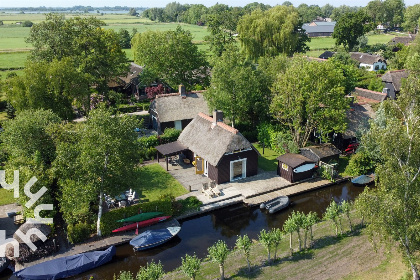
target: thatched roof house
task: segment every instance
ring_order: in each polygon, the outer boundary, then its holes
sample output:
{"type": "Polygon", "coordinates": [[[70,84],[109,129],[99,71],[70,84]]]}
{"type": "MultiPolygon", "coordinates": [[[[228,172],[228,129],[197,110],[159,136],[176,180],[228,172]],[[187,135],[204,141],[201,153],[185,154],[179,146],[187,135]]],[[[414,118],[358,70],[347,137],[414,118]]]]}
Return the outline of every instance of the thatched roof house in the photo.
{"type": "Polygon", "coordinates": [[[277,158],[278,162],[277,174],[290,182],[294,182],[306,179],[311,178],[314,172],[315,165],[314,161],[300,154],[287,153],[282,155],[277,158]],[[302,167],[301,170],[297,169],[298,167],[302,167]]]}
{"type": "Polygon", "coordinates": [[[358,62],[359,62],[359,67],[363,67],[370,71],[385,70],[387,66],[386,61],[382,56],[369,54],[367,53],[354,52],[350,52],[350,55],[352,59],[358,62]]]}
{"type": "Polygon", "coordinates": [[[178,93],[157,95],[155,99],[151,104],[149,110],[152,120],[153,127],[159,134],[163,133],[165,129],[171,127],[181,130],[185,128],[199,112],[209,113],[209,108],[202,92],[185,92],[185,88],[181,85],[178,93]]]}
{"type": "Polygon", "coordinates": [[[126,75],[127,76],[121,76],[112,81],[108,83],[108,86],[114,90],[119,91],[117,92],[122,92],[129,95],[133,94],[138,96],[139,94],[139,76],[142,72],[143,71],[143,67],[132,62],[131,64],[130,62],[130,68],[126,75]]]}
{"type": "Polygon", "coordinates": [[[381,78],[384,86],[384,92],[386,92],[389,98],[394,99],[395,99],[398,94],[399,94],[403,80],[407,78],[408,77],[408,73],[409,72],[404,69],[402,70],[388,71],[388,72],[384,74],[381,78]]]}
{"type": "Polygon", "coordinates": [[[325,163],[329,163],[330,161],[334,161],[338,162],[339,156],[342,152],[333,145],[329,143],[325,143],[327,144],[322,144],[311,146],[305,147],[300,149],[302,155],[312,160],[318,164],[319,164],[321,160],[323,162],[325,163]]]}
{"type": "Polygon", "coordinates": [[[190,150],[188,157],[196,162],[198,173],[203,173],[218,184],[234,180],[251,176],[257,174],[258,164],[258,152],[252,145],[238,130],[223,123],[223,113],[216,110],[212,118],[204,113],[200,113],[184,128],[177,141],[190,150]]]}
{"type": "Polygon", "coordinates": [[[417,35],[409,34],[409,36],[405,36],[395,37],[388,43],[391,45],[395,45],[399,43],[404,44],[406,46],[407,46],[415,40],[416,36],[417,35]]]}

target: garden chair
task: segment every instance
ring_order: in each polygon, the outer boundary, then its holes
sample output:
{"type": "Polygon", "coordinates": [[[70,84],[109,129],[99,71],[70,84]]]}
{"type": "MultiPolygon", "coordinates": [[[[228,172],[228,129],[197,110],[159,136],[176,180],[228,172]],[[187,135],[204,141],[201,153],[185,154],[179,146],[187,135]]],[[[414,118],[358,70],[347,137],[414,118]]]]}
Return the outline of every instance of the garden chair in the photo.
{"type": "Polygon", "coordinates": [[[216,184],[216,182],[212,181],[210,184],[210,189],[214,194],[216,196],[220,196],[221,194],[221,192],[216,184]]]}

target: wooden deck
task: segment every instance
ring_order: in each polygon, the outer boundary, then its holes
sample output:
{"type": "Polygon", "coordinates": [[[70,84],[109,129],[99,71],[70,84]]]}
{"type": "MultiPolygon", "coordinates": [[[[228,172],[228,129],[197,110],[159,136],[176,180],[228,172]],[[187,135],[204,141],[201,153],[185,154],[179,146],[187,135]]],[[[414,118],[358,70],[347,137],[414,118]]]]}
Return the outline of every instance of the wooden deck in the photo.
{"type": "Polygon", "coordinates": [[[334,182],[330,182],[330,181],[318,178],[308,181],[295,184],[276,190],[270,192],[264,193],[250,197],[247,197],[242,201],[246,204],[250,206],[258,205],[262,203],[280,196],[292,196],[317,189],[340,183],[348,179],[342,179],[338,181],[334,182]]]}

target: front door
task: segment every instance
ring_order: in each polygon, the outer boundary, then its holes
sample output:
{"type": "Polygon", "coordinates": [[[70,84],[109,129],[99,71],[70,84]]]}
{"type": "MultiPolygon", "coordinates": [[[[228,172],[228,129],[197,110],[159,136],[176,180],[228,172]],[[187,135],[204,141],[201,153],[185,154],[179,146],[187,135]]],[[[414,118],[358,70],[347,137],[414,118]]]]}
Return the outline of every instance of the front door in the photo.
{"type": "Polygon", "coordinates": [[[195,158],[195,163],[196,163],[195,167],[196,171],[196,174],[203,174],[204,172],[204,161],[201,157],[197,156],[195,158]]]}

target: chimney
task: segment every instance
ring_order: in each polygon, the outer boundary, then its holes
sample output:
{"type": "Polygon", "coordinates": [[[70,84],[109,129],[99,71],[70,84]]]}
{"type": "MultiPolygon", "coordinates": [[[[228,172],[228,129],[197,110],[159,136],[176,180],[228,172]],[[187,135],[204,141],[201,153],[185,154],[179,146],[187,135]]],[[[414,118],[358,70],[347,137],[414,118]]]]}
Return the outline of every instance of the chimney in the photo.
{"type": "Polygon", "coordinates": [[[216,110],[216,108],[213,112],[213,125],[217,125],[217,122],[223,122],[223,112],[219,110],[216,110]]]}
{"type": "Polygon", "coordinates": [[[187,97],[186,94],[185,86],[182,84],[180,84],[179,87],[179,93],[182,98],[186,98],[187,97]]]}

